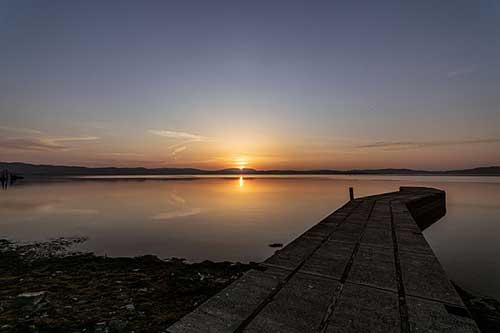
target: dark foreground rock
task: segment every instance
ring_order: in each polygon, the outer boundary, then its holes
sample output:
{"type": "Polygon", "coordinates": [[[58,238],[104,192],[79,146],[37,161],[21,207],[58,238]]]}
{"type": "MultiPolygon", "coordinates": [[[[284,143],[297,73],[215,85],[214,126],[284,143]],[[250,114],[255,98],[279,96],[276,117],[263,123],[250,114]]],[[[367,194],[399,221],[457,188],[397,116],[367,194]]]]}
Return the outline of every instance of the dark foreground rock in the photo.
{"type": "Polygon", "coordinates": [[[471,313],[472,316],[483,333],[487,333],[500,332],[500,302],[493,298],[486,296],[475,295],[454,283],[455,288],[471,313]]]}
{"type": "Polygon", "coordinates": [[[145,256],[133,258],[108,258],[86,253],[64,253],[63,248],[79,239],[66,239],[28,245],[17,245],[5,240],[0,240],[0,332],[162,332],[172,323],[236,279],[252,266],[238,263],[221,262],[217,263],[208,261],[190,264],[180,259],[161,260],[154,256],[145,256]]]}

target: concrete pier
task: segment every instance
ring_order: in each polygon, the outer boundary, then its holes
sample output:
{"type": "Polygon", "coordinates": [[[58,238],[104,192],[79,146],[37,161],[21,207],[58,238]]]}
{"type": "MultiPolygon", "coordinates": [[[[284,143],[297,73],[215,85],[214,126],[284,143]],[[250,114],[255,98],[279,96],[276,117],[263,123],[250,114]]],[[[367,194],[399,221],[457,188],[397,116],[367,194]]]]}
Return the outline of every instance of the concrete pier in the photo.
{"type": "Polygon", "coordinates": [[[424,228],[433,223],[445,214],[445,192],[429,188],[402,187],[400,191],[352,200],[317,224],[262,263],[262,270],[252,270],[171,326],[168,332],[386,332],[480,332],[421,232],[424,228]]]}

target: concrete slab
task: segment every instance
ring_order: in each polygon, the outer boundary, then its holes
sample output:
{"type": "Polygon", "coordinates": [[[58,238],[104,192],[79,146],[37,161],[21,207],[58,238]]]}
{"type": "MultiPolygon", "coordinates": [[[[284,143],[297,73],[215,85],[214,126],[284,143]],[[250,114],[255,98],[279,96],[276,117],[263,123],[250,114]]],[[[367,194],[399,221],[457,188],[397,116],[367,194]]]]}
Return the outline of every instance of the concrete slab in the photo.
{"type": "Polygon", "coordinates": [[[343,223],[346,217],[347,216],[331,216],[324,218],[319,224],[333,225],[337,225],[343,223]]]}
{"type": "Polygon", "coordinates": [[[390,216],[388,217],[378,217],[370,218],[370,219],[367,224],[367,228],[391,230],[392,229],[390,216]]]}
{"type": "Polygon", "coordinates": [[[370,228],[367,227],[363,236],[361,240],[361,244],[370,246],[391,249],[393,248],[393,244],[392,233],[390,229],[370,228]]]}
{"type": "Polygon", "coordinates": [[[275,297],[270,303],[266,305],[255,319],[250,322],[245,331],[252,332],[309,332],[318,331],[322,320],[328,308],[339,282],[334,280],[303,274],[297,273],[275,297]]]}
{"type": "Polygon", "coordinates": [[[409,213],[409,212],[406,205],[405,200],[395,200],[391,201],[391,206],[392,212],[393,214],[402,213],[409,213]]]}
{"type": "Polygon", "coordinates": [[[335,211],[325,218],[325,220],[329,219],[338,218],[344,219],[346,217],[355,209],[356,209],[360,202],[350,201],[344,205],[340,208],[335,211]]]}
{"type": "Polygon", "coordinates": [[[400,202],[392,202],[391,204],[393,212],[393,222],[396,230],[405,231],[416,232],[420,232],[420,229],[413,218],[411,214],[407,208],[406,205],[400,202]]]}
{"type": "Polygon", "coordinates": [[[224,317],[213,316],[204,312],[200,309],[197,309],[192,312],[186,317],[182,318],[178,321],[168,328],[167,332],[171,333],[194,332],[205,332],[209,333],[224,332],[234,332],[234,328],[238,325],[231,325],[234,323],[226,321],[224,317]]]}
{"type": "Polygon", "coordinates": [[[414,253],[410,253],[400,252],[400,260],[403,282],[406,294],[412,296],[417,296],[457,305],[462,305],[462,301],[451,284],[445,272],[437,259],[432,255],[425,255],[414,253]]]}
{"type": "Polygon", "coordinates": [[[255,309],[285,278],[290,273],[287,271],[273,268],[269,268],[265,271],[260,271],[252,270],[243,275],[242,277],[203,304],[194,311],[181,319],[169,327],[168,331],[172,333],[177,332],[233,332],[255,309]]]}
{"type": "Polygon", "coordinates": [[[344,286],[341,296],[329,321],[325,332],[400,332],[400,323],[398,305],[398,297],[396,293],[358,285],[346,283],[344,286]]]}
{"type": "Polygon", "coordinates": [[[422,234],[419,232],[414,232],[403,230],[396,230],[396,236],[398,244],[399,250],[402,251],[412,252],[426,254],[434,256],[434,254],[432,250],[422,234]]]}
{"type": "Polygon", "coordinates": [[[378,200],[380,201],[376,201],[373,207],[372,214],[370,214],[374,217],[390,217],[391,212],[390,203],[391,202],[382,201],[378,200]]]}
{"type": "Polygon", "coordinates": [[[298,267],[306,257],[310,255],[314,250],[322,241],[321,239],[313,238],[309,238],[299,237],[291,243],[281,250],[278,251],[272,256],[263,263],[270,264],[276,266],[280,266],[292,270],[298,267]]]}
{"type": "Polygon", "coordinates": [[[394,218],[394,222],[395,230],[399,232],[399,231],[403,231],[415,233],[419,233],[422,231],[421,230],[416,223],[412,220],[403,220],[396,218],[394,218]]]}
{"type": "Polygon", "coordinates": [[[347,279],[347,282],[359,283],[390,290],[397,292],[397,288],[396,265],[395,267],[393,248],[389,249],[377,248],[361,245],[354,259],[350,273],[347,279]]]}
{"type": "Polygon", "coordinates": [[[374,201],[370,200],[359,200],[360,203],[355,210],[352,211],[349,217],[349,219],[356,219],[367,220],[372,210],[373,204],[374,206],[374,201]]]}
{"type": "Polygon", "coordinates": [[[349,216],[344,222],[344,223],[355,224],[359,225],[360,226],[364,226],[367,222],[366,218],[353,217],[349,216]]]}
{"type": "Polygon", "coordinates": [[[307,237],[318,238],[323,239],[327,237],[335,230],[336,230],[337,226],[336,224],[329,224],[331,223],[325,224],[319,223],[314,226],[305,232],[301,237],[307,237]]]}
{"type": "Polygon", "coordinates": [[[410,329],[411,332],[440,332],[461,333],[480,332],[475,323],[468,315],[467,310],[463,307],[454,308],[438,302],[420,299],[415,297],[407,297],[407,304],[410,329]]]}
{"type": "Polygon", "coordinates": [[[303,272],[315,274],[319,274],[333,278],[338,279],[341,277],[346,265],[350,258],[354,248],[354,244],[352,243],[333,241],[328,241],[321,246],[304,265],[299,272],[303,272]]]}
{"type": "Polygon", "coordinates": [[[344,223],[335,230],[329,239],[334,241],[355,242],[360,238],[364,229],[362,225],[360,224],[348,223],[344,223]]]}

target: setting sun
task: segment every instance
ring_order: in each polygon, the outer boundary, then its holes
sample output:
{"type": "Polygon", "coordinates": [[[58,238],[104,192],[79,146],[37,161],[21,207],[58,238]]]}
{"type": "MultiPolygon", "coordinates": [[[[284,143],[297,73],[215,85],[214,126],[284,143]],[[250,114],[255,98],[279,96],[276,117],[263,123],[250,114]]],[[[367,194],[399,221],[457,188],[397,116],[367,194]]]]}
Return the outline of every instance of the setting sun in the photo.
{"type": "Polygon", "coordinates": [[[248,161],[246,157],[237,157],[235,160],[235,164],[238,169],[242,170],[248,165],[248,161]]]}

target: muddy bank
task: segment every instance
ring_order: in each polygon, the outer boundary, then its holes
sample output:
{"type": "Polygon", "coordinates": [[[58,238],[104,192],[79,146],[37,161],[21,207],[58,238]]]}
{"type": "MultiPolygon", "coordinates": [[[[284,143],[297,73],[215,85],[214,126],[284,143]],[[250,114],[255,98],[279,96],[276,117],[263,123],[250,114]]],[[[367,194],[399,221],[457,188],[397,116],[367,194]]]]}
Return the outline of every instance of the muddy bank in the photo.
{"type": "Polygon", "coordinates": [[[163,332],[172,323],[236,279],[253,265],[224,262],[187,263],[180,259],[161,260],[153,256],[145,256],[133,258],[109,258],[86,253],[73,253],[66,250],[70,245],[85,240],[78,238],[23,245],[15,244],[6,240],[0,240],[0,332],[163,332]]]}

